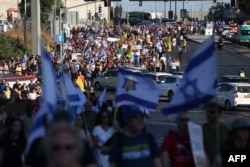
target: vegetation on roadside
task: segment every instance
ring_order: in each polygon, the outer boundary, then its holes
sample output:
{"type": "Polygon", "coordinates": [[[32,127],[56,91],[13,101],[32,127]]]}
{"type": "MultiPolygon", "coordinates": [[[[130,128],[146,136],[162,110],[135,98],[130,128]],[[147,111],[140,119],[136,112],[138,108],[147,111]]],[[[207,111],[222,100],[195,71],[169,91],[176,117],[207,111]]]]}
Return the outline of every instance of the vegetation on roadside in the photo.
{"type": "MultiPolygon", "coordinates": [[[[9,60],[13,57],[15,58],[19,57],[21,60],[25,52],[30,53],[31,53],[32,47],[32,41],[31,32],[27,32],[27,44],[25,47],[23,35],[23,31],[20,29],[13,29],[15,30],[11,30],[4,33],[0,33],[0,60],[9,60]]],[[[44,44],[51,44],[55,41],[54,40],[50,35],[45,32],[41,32],[41,37],[44,44]]]]}

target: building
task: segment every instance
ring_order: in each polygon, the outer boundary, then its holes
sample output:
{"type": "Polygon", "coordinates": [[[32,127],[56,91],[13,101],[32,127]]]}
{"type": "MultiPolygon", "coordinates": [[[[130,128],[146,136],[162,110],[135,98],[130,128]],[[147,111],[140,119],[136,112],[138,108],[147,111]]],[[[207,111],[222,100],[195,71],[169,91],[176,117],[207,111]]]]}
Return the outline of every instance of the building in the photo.
{"type": "MultiPolygon", "coordinates": [[[[19,9],[18,8],[18,6],[19,0],[0,0],[0,17],[6,19],[7,19],[7,10],[11,8],[19,9]]],[[[13,12],[12,15],[13,18],[19,18],[19,13],[17,12],[13,12]]]]}
{"type": "Polygon", "coordinates": [[[96,16],[95,15],[95,13],[99,15],[100,15],[100,19],[104,19],[105,17],[108,21],[110,17],[112,17],[112,12],[109,11],[113,11],[113,9],[109,9],[108,7],[104,7],[104,2],[102,1],[96,1],[98,2],[93,1],[75,0],[74,1],[70,0],[65,0],[66,4],[66,8],[69,8],[68,11],[75,11],[79,13],[79,20],[80,22],[87,21],[88,19],[88,13],[90,12],[92,17],[96,16]],[[101,6],[101,13],[99,13],[99,9],[101,6]],[[111,15],[109,14],[111,13],[111,15]]]}

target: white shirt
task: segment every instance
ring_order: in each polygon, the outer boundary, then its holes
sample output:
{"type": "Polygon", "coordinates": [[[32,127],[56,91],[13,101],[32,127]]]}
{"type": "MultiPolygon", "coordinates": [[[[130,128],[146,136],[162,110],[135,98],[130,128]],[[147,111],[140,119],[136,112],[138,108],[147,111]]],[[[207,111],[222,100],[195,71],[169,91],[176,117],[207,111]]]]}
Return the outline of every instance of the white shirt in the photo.
{"type": "MultiPolygon", "coordinates": [[[[97,141],[100,146],[101,146],[113,135],[114,131],[115,130],[111,127],[106,131],[99,125],[97,126],[95,126],[93,132],[93,136],[97,138],[97,141]]],[[[105,167],[109,167],[108,156],[109,155],[102,155],[99,149],[97,151],[97,164],[100,166],[105,167]]]]}

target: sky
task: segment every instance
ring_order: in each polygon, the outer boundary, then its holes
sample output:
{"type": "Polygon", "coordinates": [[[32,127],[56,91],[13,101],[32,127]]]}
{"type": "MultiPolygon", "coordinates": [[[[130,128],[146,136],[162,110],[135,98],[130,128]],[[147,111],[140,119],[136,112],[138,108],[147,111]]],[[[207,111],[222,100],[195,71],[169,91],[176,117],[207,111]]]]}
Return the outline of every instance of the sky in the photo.
{"type": "MultiPolygon", "coordinates": [[[[113,5],[111,6],[114,6],[122,4],[124,12],[125,11],[134,11],[140,11],[151,12],[155,13],[155,11],[157,11],[156,13],[163,13],[164,11],[164,2],[162,1],[154,1],[148,2],[144,1],[142,2],[142,6],[139,6],[139,1],[135,1],[123,0],[120,2],[112,2],[113,5]]],[[[186,11],[191,11],[195,12],[196,11],[208,11],[209,7],[213,5],[213,0],[205,0],[201,1],[184,1],[184,8],[188,10],[186,11]]],[[[183,7],[183,1],[177,1],[177,12],[179,12],[183,7]]],[[[169,2],[165,2],[165,6],[167,12],[168,11],[170,10],[170,4],[169,0],[167,1],[169,2]]],[[[171,10],[174,11],[175,9],[175,4],[174,0],[172,0],[171,4],[171,10]]],[[[217,0],[217,2],[230,3],[230,0],[217,0]]]]}

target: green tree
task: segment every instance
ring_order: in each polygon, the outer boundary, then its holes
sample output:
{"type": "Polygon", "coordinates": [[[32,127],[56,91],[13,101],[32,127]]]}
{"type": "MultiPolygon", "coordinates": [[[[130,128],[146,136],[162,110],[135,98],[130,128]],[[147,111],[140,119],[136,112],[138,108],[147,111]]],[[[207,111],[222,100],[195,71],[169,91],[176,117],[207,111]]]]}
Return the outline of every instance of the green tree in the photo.
{"type": "MultiPolygon", "coordinates": [[[[56,13],[59,13],[59,9],[64,7],[62,0],[40,0],[41,12],[41,22],[43,23],[47,23],[48,21],[49,16],[52,10],[53,10],[53,7],[56,3],[56,13]]],[[[21,0],[21,1],[18,6],[19,6],[19,10],[22,18],[23,16],[24,18],[25,10],[25,0],[21,0]]],[[[26,0],[27,17],[28,18],[32,17],[31,16],[31,0],[26,0]]]]}
{"type": "Polygon", "coordinates": [[[18,57],[22,58],[22,57],[27,50],[27,49],[23,43],[19,38],[13,38],[6,35],[2,33],[0,35],[0,60],[8,60],[12,58],[13,57],[18,57]]]}
{"type": "Polygon", "coordinates": [[[239,9],[244,12],[250,14],[250,4],[249,0],[239,0],[239,9]]]}
{"type": "Polygon", "coordinates": [[[216,4],[210,7],[209,10],[208,16],[208,20],[222,20],[224,18],[223,13],[224,9],[230,9],[230,4],[226,3],[216,3],[216,4]]]}

